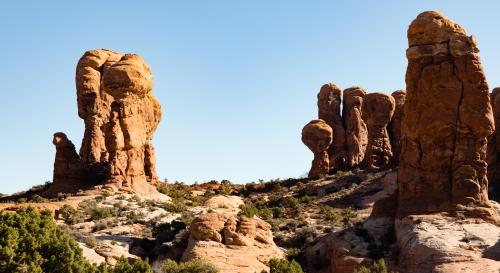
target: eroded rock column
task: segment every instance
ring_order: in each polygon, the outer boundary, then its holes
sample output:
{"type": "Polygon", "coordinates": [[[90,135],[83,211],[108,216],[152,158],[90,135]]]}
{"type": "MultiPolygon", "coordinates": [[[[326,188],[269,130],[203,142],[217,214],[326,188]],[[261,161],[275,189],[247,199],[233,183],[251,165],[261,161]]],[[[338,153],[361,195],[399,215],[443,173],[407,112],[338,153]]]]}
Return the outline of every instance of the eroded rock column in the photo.
{"type": "Polygon", "coordinates": [[[482,67],[474,38],[467,35],[462,27],[437,12],[432,11],[420,14],[411,24],[408,30],[409,47],[407,51],[408,65],[406,76],[406,89],[407,93],[402,124],[401,153],[398,174],[399,196],[398,216],[403,217],[410,214],[422,214],[441,211],[472,210],[482,215],[492,213],[488,208],[486,168],[486,147],[487,139],[494,131],[493,113],[490,101],[488,87],[482,67]]]}
{"type": "Polygon", "coordinates": [[[390,166],[393,156],[392,150],[387,127],[393,115],[395,107],[395,102],[392,96],[381,93],[371,93],[366,95],[365,94],[363,108],[363,118],[366,122],[368,131],[368,141],[365,158],[365,161],[367,169],[372,170],[386,169],[390,166]]]}
{"type": "Polygon", "coordinates": [[[360,87],[352,87],[344,90],[343,95],[344,104],[343,105],[343,116],[346,133],[346,147],[347,151],[346,160],[346,167],[350,169],[358,167],[364,160],[366,151],[366,147],[368,143],[368,132],[365,121],[363,119],[362,115],[363,101],[366,91],[360,87]]]}
{"type": "Polygon", "coordinates": [[[317,96],[318,100],[318,118],[323,120],[330,126],[333,131],[333,142],[328,149],[328,153],[330,162],[330,173],[334,173],[345,168],[346,148],[345,137],[345,132],[341,115],[341,90],[337,85],[330,83],[322,86],[317,96]]]}
{"type": "Polygon", "coordinates": [[[397,165],[400,153],[401,125],[403,114],[403,109],[405,101],[406,93],[404,90],[397,90],[391,94],[395,101],[395,108],[393,116],[388,126],[389,135],[393,154],[393,165],[397,165]]]}

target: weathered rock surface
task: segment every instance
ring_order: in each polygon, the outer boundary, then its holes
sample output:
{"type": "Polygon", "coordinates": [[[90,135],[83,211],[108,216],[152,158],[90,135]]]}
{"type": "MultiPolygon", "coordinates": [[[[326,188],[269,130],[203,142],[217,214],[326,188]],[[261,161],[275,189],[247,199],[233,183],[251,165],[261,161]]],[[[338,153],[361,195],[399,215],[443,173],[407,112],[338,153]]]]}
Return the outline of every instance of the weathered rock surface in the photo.
{"type": "Polygon", "coordinates": [[[403,116],[403,109],[405,101],[406,93],[404,90],[397,90],[391,94],[395,101],[395,109],[391,121],[388,126],[389,136],[390,136],[391,146],[393,154],[393,165],[397,165],[400,153],[401,147],[400,143],[401,135],[401,123],[403,116]]]}
{"type": "MultiPolygon", "coordinates": [[[[487,157],[488,161],[488,171],[489,191],[495,195],[498,195],[500,192],[500,131],[496,130],[488,139],[487,157]]],[[[495,128],[499,128],[500,124],[500,88],[494,88],[490,96],[493,113],[494,118],[495,128]]]]}
{"type": "Polygon", "coordinates": [[[395,102],[392,96],[381,93],[371,93],[364,96],[363,109],[363,118],[366,123],[368,131],[368,142],[365,157],[366,167],[371,170],[385,169],[390,167],[393,155],[387,127],[393,115],[395,107],[395,102]]]}
{"type": "Polygon", "coordinates": [[[302,133],[302,140],[305,145],[314,153],[314,157],[311,168],[308,175],[311,178],[317,178],[323,175],[328,174],[329,168],[329,158],[327,150],[332,143],[332,129],[324,120],[318,119],[310,122],[303,128],[302,133]]]}
{"type": "Polygon", "coordinates": [[[221,273],[249,273],[260,272],[263,270],[269,271],[268,263],[271,258],[279,258],[283,257],[283,252],[274,244],[270,225],[266,222],[256,217],[250,218],[243,216],[234,216],[233,214],[217,213],[209,213],[196,217],[190,227],[190,235],[188,245],[181,260],[185,261],[196,258],[211,262],[215,266],[220,269],[221,273]]]}
{"type": "Polygon", "coordinates": [[[347,146],[346,164],[347,168],[355,168],[362,163],[365,157],[366,149],[368,142],[368,131],[365,122],[362,117],[363,101],[366,91],[360,87],[352,87],[345,90],[343,96],[344,101],[343,110],[343,116],[346,133],[346,148],[347,146]]]}
{"type": "Polygon", "coordinates": [[[346,136],[342,118],[341,115],[341,103],[342,99],[341,89],[336,85],[332,83],[329,83],[322,86],[317,96],[318,102],[317,101],[318,109],[318,118],[323,120],[333,129],[333,141],[328,149],[328,153],[330,164],[330,173],[334,173],[339,170],[344,169],[346,156],[346,136]]]}
{"type": "Polygon", "coordinates": [[[500,235],[500,227],[490,223],[473,219],[466,219],[460,220],[453,218],[436,215],[429,215],[425,216],[410,216],[396,221],[396,228],[398,244],[401,248],[399,259],[403,267],[400,271],[410,273],[423,273],[432,272],[441,273],[478,272],[491,273],[500,271],[500,246],[498,242],[500,235]]]}
{"type": "MultiPolygon", "coordinates": [[[[76,71],[76,81],[78,108],[79,115],[85,122],[85,131],[79,155],[85,172],[81,179],[94,184],[105,184],[109,189],[129,191],[147,195],[156,191],[151,185],[158,181],[155,169],[155,156],[151,140],[161,118],[161,107],[158,101],[151,92],[153,84],[151,70],[140,56],[133,54],[124,54],[107,50],[92,50],[86,52],[79,61],[76,71]]],[[[54,185],[50,192],[63,191],[67,190],[54,185]]]]}
{"type": "Polygon", "coordinates": [[[482,217],[493,217],[494,212],[489,208],[487,192],[488,185],[486,175],[486,138],[494,132],[493,116],[487,83],[480,62],[475,40],[467,35],[460,26],[437,12],[424,12],[413,21],[408,30],[409,47],[407,51],[408,65],[406,76],[406,88],[407,92],[402,125],[401,152],[398,174],[399,197],[398,217],[402,218],[410,214],[424,214],[443,211],[464,211],[482,217]]]}

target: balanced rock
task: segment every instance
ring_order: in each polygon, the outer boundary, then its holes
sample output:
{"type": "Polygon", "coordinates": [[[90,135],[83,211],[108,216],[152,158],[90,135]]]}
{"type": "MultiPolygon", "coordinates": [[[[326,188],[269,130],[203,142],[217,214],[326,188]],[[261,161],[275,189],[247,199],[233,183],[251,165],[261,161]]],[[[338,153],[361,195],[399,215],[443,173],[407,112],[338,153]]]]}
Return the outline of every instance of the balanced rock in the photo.
{"type": "Polygon", "coordinates": [[[344,102],[343,107],[343,116],[346,133],[346,148],[347,146],[346,164],[347,168],[355,168],[364,161],[366,151],[366,147],[368,143],[368,131],[362,115],[363,103],[363,99],[367,92],[362,87],[351,87],[343,91],[343,98],[344,102]]]}
{"type": "Polygon", "coordinates": [[[279,258],[283,257],[283,252],[274,244],[270,224],[256,217],[251,218],[243,216],[236,216],[233,214],[212,212],[201,215],[194,219],[189,229],[190,235],[187,247],[183,255],[182,260],[200,259],[208,261],[218,268],[221,273],[251,273],[265,271],[269,270],[268,263],[271,258],[279,258]]]}
{"type": "Polygon", "coordinates": [[[341,96],[342,98],[341,90],[338,86],[332,83],[330,83],[322,86],[317,96],[318,100],[317,104],[318,106],[318,118],[323,120],[333,129],[333,141],[328,150],[328,154],[330,162],[330,172],[333,173],[344,168],[345,166],[346,151],[345,142],[346,136],[341,115],[341,96]]]}
{"type": "Polygon", "coordinates": [[[389,122],[388,128],[391,144],[393,155],[393,165],[397,165],[400,152],[401,124],[402,119],[403,115],[403,109],[405,101],[406,93],[404,90],[397,90],[391,94],[395,101],[395,108],[393,116],[390,123],[389,122]]]}
{"type": "Polygon", "coordinates": [[[313,120],[304,127],[302,131],[302,140],[305,145],[314,153],[314,157],[311,168],[308,175],[311,178],[317,178],[324,175],[328,174],[329,168],[329,158],[327,150],[332,142],[332,128],[324,121],[320,119],[316,120],[313,120]]]}
{"type": "Polygon", "coordinates": [[[141,194],[157,193],[152,185],[158,181],[155,169],[155,157],[151,140],[161,118],[161,107],[158,101],[151,92],[153,84],[151,70],[141,57],[135,54],[123,54],[107,50],[92,50],[87,52],[81,57],[76,70],[76,82],[78,109],[79,116],[85,121],[85,131],[79,156],[83,165],[84,173],[81,179],[96,184],[103,184],[111,189],[129,191],[141,194]]]}
{"type": "Polygon", "coordinates": [[[399,202],[397,214],[399,218],[412,214],[423,214],[446,211],[467,211],[477,216],[492,216],[493,212],[489,208],[487,192],[488,186],[486,175],[486,149],[487,139],[494,131],[493,115],[487,83],[482,68],[474,38],[467,36],[462,27],[435,11],[421,13],[410,25],[408,31],[409,47],[407,51],[408,65],[406,76],[406,88],[407,92],[401,131],[401,153],[398,172],[399,202]]]}
{"type": "Polygon", "coordinates": [[[390,167],[393,155],[387,127],[393,115],[395,107],[395,101],[393,97],[389,95],[381,93],[371,93],[364,96],[363,109],[363,118],[367,124],[368,134],[368,142],[365,157],[366,167],[370,170],[374,170],[385,169],[390,167]]]}

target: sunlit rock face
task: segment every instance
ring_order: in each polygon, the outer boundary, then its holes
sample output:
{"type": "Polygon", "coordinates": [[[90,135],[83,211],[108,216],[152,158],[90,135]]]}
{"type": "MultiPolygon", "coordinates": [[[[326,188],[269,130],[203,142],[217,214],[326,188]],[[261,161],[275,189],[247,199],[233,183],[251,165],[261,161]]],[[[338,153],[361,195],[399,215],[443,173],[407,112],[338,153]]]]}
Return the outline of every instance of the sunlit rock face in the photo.
{"type": "MultiPolygon", "coordinates": [[[[160,104],[151,91],[153,86],[153,78],[150,68],[138,54],[123,54],[108,50],[92,50],[86,52],[79,61],[76,70],[76,82],[78,109],[78,114],[85,122],[85,131],[79,155],[83,170],[82,184],[103,184],[111,189],[125,190],[147,194],[155,190],[151,185],[158,181],[155,168],[155,156],[152,144],[152,137],[160,121],[162,113],[160,104]]],[[[50,192],[57,192],[58,188],[55,184],[50,192]]]]}

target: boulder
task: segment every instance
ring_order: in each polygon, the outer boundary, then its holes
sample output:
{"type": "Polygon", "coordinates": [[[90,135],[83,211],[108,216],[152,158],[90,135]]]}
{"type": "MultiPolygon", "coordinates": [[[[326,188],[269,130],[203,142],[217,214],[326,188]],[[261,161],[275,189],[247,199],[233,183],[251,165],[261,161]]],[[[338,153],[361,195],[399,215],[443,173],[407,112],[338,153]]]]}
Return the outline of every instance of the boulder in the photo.
{"type": "Polygon", "coordinates": [[[365,122],[362,117],[363,100],[366,92],[362,87],[352,87],[344,90],[343,97],[344,102],[343,107],[343,120],[345,125],[346,135],[346,146],[347,150],[346,157],[346,167],[351,169],[359,166],[363,161],[365,157],[366,147],[368,143],[368,131],[365,122]]]}
{"type": "Polygon", "coordinates": [[[402,218],[411,214],[425,214],[445,211],[456,212],[461,211],[471,216],[484,217],[494,217],[495,213],[488,204],[488,184],[486,176],[486,149],[487,139],[494,131],[493,113],[490,103],[489,91],[474,38],[467,36],[463,28],[438,12],[430,11],[421,13],[410,25],[408,31],[409,47],[407,51],[408,65],[406,76],[406,98],[402,123],[401,151],[398,173],[398,217],[402,218]]]}
{"type": "Polygon", "coordinates": [[[368,131],[368,142],[365,157],[366,169],[373,170],[387,169],[390,165],[392,161],[393,155],[387,127],[393,115],[395,107],[395,101],[393,97],[389,95],[381,93],[371,93],[364,96],[363,109],[363,118],[366,123],[368,131]]]}
{"type": "Polygon", "coordinates": [[[318,109],[318,118],[323,120],[332,128],[333,134],[333,141],[328,149],[328,153],[330,164],[330,173],[334,173],[345,168],[346,150],[346,136],[341,115],[341,102],[342,98],[341,89],[333,83],[329,83],[322,86],[317,96],[318,102],[317,101],[318,109]]]}
{"type": "Polygon", "coordinates": [[[190,234],[187,248],[183,254],[182,261],[197,259],[208,261],[218,268],[221,273],[251,273],[265,271],[269,270],[268,263],[271,258],[282,258],[284,255],[281,249],[274,244],[270,224],[256,217],[235,216],[234,214],[220,213],[206,213],[194,219],[189,229],[190,234]]]}
{"type": "Polygon", "coordinates": [[[302,140],[305,145],[314,153],[314,157],[311,168],[308,175],[311,178],[318,178],[327,174],[329,170],[329,158],[327,150],[332,143],[332,129],[324,120],[318,119],[310,122],[303,128],[302,133],[302,140]]]}

